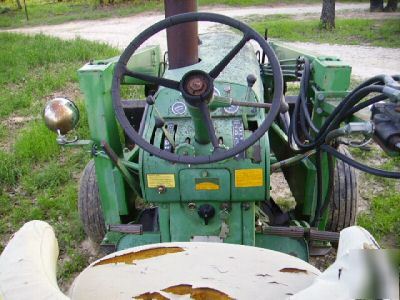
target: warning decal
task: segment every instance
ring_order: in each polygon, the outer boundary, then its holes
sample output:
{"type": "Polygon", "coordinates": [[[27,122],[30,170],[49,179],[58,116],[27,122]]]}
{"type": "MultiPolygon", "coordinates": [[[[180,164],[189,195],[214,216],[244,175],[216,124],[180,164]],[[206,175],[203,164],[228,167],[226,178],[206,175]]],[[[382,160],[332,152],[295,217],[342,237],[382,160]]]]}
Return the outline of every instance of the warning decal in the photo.
{"type": "Polygon", "coordinates": [[[169,188],[175,188],[175,175],[173,174],[147,174],[147,184],[149,188],[156,188],[160,186],[163,186],[169,188]]]}
{"type": "Polygon", "coordinates": [[[235,170],[235,187],[260,187],[264,185],[263,178],[263,169],[259,168],[260,169],[245,169],[235,170]]]}

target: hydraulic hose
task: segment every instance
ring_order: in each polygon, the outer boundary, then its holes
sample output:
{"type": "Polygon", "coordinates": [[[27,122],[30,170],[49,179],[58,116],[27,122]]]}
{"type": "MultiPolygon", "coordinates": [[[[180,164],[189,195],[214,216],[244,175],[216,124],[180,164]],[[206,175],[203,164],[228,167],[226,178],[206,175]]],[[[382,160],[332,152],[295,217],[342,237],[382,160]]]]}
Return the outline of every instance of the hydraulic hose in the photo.
{"type": "Polygon", "coordinates": [[[327,144],[327,139],[330,140],[335,137],[333,132],[339,128],[341,122],[355,113],[375,103],[385,100],[391,96],[387,91],[386,84],[390,82],[392,87],[393,80],[400,81],[400,75],[396,75],[389,78],[384,75],[380,75],[373,77],[362,83],[346,96],[327,118],[319,130],[316,127],[312,121],[307,105],[308,94],[307,96],[310,74],[310,62],[305,58],[300,87],[300,92],[296,101],[290,123],[288,134],[288,139],[292,149],[296,153],[308,151],[313,149],[317,149],[315,160],[317,180],[317,197],[316,212],[311,225],[318,226],[323,213],[329,204],[333,185],[334,170],[333,157],[341,160],[345,163],[364,172],[383,177],[400,179],[400,172],[394,172],[373,168],[358,162],[347,156],[341,153],[334,148],[327,144]],[[323,186],[322,165],[322,153],[327,152],[329,173],[328,180],[328,189],[324,200],[322,190],[323,186]],[[373,97],[361,103],[358,103],[371,93],[379,93],[379,95],[373,97]],[[308,128],[311,128],[316,134],[315,138],[312,138],[308,128]],[[308,141],[307,143],[300,140],[303,135],[308,141]],[[295,145],[291,145],[294,140],[295,145]]]}
{"type": "Polygon", "coordinates": [[[321,148],[323,150],[339,159],[353,167],[362,171],[368,173],[378,176],[389,178],[391,178],[400,179],[400,172],[393,172],[374,168],[367,166],[356,161],[342,154],[332,147],[328,145],[322,145],[321,148]]]}
{"type": "MultiPolygon", "coordinates": [[[[324,144],[326,136],[330,131],[335,129],[339,127],[340,123],[348,116],[348,112],[360,101],[366,96],[373,92],[383,93],[384,86],[376,85],[372,85],[361,88],[355,92],[350,93],[351,96],[347,96],[334,110],[328,117],[322,126],[314,140],[307,144],[300,141],[297,130],[295,129],[294,125],[297,121],[297,116],[299,109],[296,101],[295,107],[292,118],[291,125],[291,133],[295,142],[300,149],[304,151],[313,149],[324,144]]],[[[377,102],[381,101],[380,98],[373,100],[377,102]]]]}
{"type": "Polygon", "coordinates": [[[318,216],[320,209],[322,205],[322,192],[323,194],[322,187],[323,183],[321,162],[322,158],[322,154],[320,149],[317,149],[316,156],[316,163],[317,183],[317,194],[316,213],[314,217],[314,219],[311,225],[314,226],[319,222],[319,216],[318,216]]]}
{"type": "Polygon", "coordinates": [[[305,119],[312,130],[317,133],[318,132],[318,128],[316,127],[312,121],[307,105],[308,95],[308,88],[310,79],[311,69],[310,63],[308,59],[309,58],[305,58],[304,67],[304,71],[301,82],[300,96],[301,106],[300,113],[302,113],[303,114],[305,119]]]}

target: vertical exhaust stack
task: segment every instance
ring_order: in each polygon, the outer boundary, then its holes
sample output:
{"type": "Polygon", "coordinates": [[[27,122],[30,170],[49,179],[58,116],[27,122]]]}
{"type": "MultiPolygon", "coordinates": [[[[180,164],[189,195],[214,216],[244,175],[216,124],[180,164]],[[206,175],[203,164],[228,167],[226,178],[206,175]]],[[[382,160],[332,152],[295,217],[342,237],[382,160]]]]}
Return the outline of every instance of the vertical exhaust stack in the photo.
{"type": "MultiPolygon", "coordinates": [[[[196,63],[199,61],[198,52],[198,26],[197,22],[192,22],[171,27],[167,29],[167,41],[168,51],[169,69],[175,69],[191,65],[196,63]]],[[[197,0],[164,0],[165,6],[165,17],[169,17],[178,14],[197,11],[197,0]]]]}

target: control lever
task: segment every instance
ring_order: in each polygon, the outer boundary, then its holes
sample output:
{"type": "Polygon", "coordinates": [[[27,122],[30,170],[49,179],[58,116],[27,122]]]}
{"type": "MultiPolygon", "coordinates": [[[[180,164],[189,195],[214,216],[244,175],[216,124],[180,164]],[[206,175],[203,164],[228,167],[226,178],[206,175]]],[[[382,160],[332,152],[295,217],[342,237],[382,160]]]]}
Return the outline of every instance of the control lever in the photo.
{"type": "Polygon", "coordinates": [[[160,128],[163,132],[165,136],[172,146],[174,149],[175,147],[175,143],[173,139],[173,138],[169,132],[165,127],[165,120],[160,116],[156,116],[155,119],[155,126],[156,128],[160,128]]]}
{"type": "MultiPolygon", "coordinates": [[[[155,118],[155,126],[156,128],[160,128],[163,132],[165,136],[172,146],[174,149],[175,147],[175,143],[173,138],[166,128],[165,127],[165,121],[158,110],[156,106],[153,106],[155,112],[157,116],[155,118]]],[[[150,106],[154,105],[155,104],[155,100],[153,96],[151,95],[149,95],[146,99],[146,103],[150,106]]]]}
{"type": "Polygon", "coordinates": [[[252,89],[252,88],[257,80],[257,79],[253,74],[249,74],[246,79],[247,81],[247,91],[246,93],[245,102],[247,102],[249,101],[252,89]]]}
{"type": "MultiPolygon", "coordinates": [[[[252,88],[257,80],[257,79],[253,74],[249,74],[246,79],[247,81],[247,90],[246,95],[245,102],[248,102],[251,94],[252,88]]],[[[289,110],[289,106],[287,102],[286,103],[285,98],[286,97],[282,96],[280,111],[280,113],[284,113],[288,111],[289,110]]],[[[264,103],[268,105],[260,106],[254,105],[250,105],[250,103],[248,106],[256,107],[269,108],[271,105],[268,103],[264,103]]],[[[242,103],[238,101],[232,101],[232,105],[247,106],[242,103]]]]}

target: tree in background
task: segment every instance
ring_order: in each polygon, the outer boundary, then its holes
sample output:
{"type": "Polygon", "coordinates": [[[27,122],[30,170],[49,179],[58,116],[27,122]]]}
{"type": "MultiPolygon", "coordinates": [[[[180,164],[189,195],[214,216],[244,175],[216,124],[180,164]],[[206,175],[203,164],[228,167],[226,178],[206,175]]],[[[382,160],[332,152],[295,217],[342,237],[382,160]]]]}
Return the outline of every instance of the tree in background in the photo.
{"type": "Polygon", "coordinates": [[[20,0],[16,0],[16,2],[18,9],[22,9],[22,4],[21,6],[20,0]]]}
{"type": "Polygon", "coordinates": [[[391,12],[395,12],[397,9],[398,4],[398,0],[388,0],[388,1],[385,8],[384,7],[384,1],[382,0],[370,0],[370,11],[373,12],[378,12],[382,11],[391,12]]]}
{"type": "Polygon", "coordinates": [[[336,27],[335,26],[335,0],[323,0],[322,11],[320,19],[322,28],[326,29],[327,30],[331,30],[336,27]]]}

